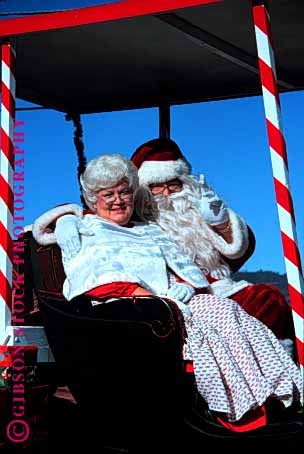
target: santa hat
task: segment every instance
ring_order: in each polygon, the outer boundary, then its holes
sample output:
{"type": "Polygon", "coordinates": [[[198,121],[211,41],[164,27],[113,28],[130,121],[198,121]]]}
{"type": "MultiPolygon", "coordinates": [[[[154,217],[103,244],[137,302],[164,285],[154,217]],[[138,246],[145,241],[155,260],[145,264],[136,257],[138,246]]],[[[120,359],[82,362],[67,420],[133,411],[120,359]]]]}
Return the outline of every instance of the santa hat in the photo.
{"type": "Polygon", "coordinates": [[[158,183],[165,182],[184,175],[189,175],[191,172],[191,166],[186,160],[177,144],[172,139],[158,138],[149,141],[141,145],[134,153],[131,158],[131,160],[138,169],[139,183],[147,185],[153,183],[158,183]]]}

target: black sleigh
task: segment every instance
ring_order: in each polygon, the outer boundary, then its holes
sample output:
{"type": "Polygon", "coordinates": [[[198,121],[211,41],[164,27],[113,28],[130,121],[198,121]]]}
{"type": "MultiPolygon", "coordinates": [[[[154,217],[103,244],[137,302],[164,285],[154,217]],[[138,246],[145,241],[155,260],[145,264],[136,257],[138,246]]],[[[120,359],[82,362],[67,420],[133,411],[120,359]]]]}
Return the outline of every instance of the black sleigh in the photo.
{"type": "MultiPolygon", "coordinates": [[[[57,245],[39,246],[33,238],[31,232],[27,232],[24,237],[26,256],[25,278],[28,283],[28,313],[33,313],[33,298],[29,296],[32,291],[38,307],[38,322],[43,325],[55,361],[46,367],[51,387],[48,404],[49,409],[48,445],[51,453],[58,446],[92,448],[99,446],[101,452],[156,452],[193,452],[202,447],[205,440],[212,439],[219,445],[261,440],[295,442],[303,438],[303,426],[300,418],[292,414],[284,420],[273,421],[266,427],[244,433],[235,433],[219,425],[196,390],[194,373],[182,357],[182,348],[186,336],[181,315],[175,304],[162,298],[138,297],[116,299],[106,304],[96,298],[78,297],[70,302],[66,301],[61,291],[65,276],[61,260],[61,252],[57,245]],[[63,409],[62,400],[54,398],[53,394],[57,386],[68,387],[76,402],[63,409]]],[[[249,248],[242,260],[229,263],[235,271],[254,251],[254,236],[250,230],[251,239],[249,248]]]]}

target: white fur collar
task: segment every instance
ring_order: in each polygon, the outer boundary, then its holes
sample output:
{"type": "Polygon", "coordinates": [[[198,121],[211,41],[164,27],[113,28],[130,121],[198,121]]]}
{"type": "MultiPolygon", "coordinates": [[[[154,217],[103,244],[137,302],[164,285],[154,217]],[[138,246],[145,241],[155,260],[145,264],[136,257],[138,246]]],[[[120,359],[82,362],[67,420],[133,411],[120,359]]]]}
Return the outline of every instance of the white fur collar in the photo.
{"type": "Polygon", "coordinates": [[[33,236],[36,241],[41,245],[48,245],[57,243],[56,237],[54,233],[49,227],[50,223],[54,222],[61,216],[67,214],[74,214],[77,216],[82,217],[83,209],[79,205],[75,204],[64,204],[56,207],[48,211],[42,215],[34,222],[32,230],[33,236]]]}

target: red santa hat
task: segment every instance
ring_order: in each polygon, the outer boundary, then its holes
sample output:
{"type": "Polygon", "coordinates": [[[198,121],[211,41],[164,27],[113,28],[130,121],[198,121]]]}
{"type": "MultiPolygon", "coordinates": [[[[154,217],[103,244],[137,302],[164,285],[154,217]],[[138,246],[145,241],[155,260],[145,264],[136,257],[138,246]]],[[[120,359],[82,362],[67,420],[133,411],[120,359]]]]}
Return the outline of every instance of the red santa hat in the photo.
{"type": "Polygon", "coordinates": [[[139,183],[147,185],[153,183],[158,183],[165,182],[184,175],[189,175],[191,172],[191,166],[186,160],[177,144],[172,139],[158,138],[147,142],[138,147],[130,159],[138,169],[139,183]]]}

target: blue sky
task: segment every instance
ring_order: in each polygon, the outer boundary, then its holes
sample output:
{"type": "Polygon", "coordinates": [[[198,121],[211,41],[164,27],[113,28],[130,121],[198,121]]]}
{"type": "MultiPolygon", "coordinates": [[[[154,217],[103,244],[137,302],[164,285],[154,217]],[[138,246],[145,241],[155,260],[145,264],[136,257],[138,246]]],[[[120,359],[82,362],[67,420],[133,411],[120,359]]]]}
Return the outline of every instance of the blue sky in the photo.
{"type": "MultiPolygon", "coordinates": [[[[245,99],[211,102],[173,107],[171,115],[171,135],[178,143],[192,165],[195,174],[204,173],[209,181],[230,207],[240,214],[252,228],[256,236],[257,246],[254,255],[242,269],[253,271],[260,269],[277,271],[281,273],[285,271],[270,158],[265,125],[263,102],[261,96],[245,99]]],[[[79,202],[76,153],[74,148],[72,123],[65,121],[63,114],[53,111],[18,111],[17,118],[24,121],[26,173],[25,217],[27,225],[47,209],[64,202],[79,202]]],[[[85,150],[88,160],[102,153],[119,152],[129,157],[139,144],[158,135],[158,109],[146,109],[82,116],[85,150]]],[[[294,202],[300,250],[303,258],[304,244],[304,226],[303,129],[304,91],[281,95],[283,123],[287,146],[292,194],[294,202]]],[[[78,7],[103,3],[99,0],[86,2],[82,0],[54,1],[8,1],[0,3],[0,11],[8,11],[78,7]]],[[[18,106],[25,105],[19,101],[18,106]]]]}
{"type": "Polygon", "coordinates": [[[87,6],[99,5],[105,3],[113,3],[119,0],[0,0],[0,13],[5,11],[6,12],[34,11],[53,10],[59,10],[66,9],[79,8],[87,6]]]}

